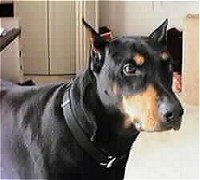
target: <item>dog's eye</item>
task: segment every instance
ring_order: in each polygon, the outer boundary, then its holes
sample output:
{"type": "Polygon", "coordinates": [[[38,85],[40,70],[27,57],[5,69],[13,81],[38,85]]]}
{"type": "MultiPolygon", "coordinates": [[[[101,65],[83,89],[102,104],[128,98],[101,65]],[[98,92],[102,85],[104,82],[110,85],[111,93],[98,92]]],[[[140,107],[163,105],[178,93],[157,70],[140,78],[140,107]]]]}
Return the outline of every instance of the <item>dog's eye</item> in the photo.
{"type": "Polygon", "coordinates": [[[130,76],[135,75],[136,69],[136,67],[132,64],[127,64],[123,66],[123,72],[126,76],[130,76]]]}

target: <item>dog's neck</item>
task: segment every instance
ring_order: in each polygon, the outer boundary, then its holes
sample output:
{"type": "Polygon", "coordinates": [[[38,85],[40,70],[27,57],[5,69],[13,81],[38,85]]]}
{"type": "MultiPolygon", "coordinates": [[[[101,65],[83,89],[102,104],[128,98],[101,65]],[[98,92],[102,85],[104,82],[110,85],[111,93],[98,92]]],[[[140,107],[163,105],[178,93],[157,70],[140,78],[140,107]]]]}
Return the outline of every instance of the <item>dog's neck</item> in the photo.
{"type": "Polygon", "coordinates": [[[74,104],[71,106],[76,108],[76,117],[78,117],[78,122],[85,132],[90,139],[91,137],[96,146],[105,152],[111,154],[115,154],[119,155],[121,154],[128,153],[130,149],[132,144],[136,138],[139,133],[134,128],[126,129],[122,126],[123,120],[123,116],[117,108],[111,111],[104,107],[101,102],[98,96],[97,92],[95,79],[91,75],[89,71],[86,71],[74,81],[72,88],[73,95],[74,99],[75,97],[74,104]]]}

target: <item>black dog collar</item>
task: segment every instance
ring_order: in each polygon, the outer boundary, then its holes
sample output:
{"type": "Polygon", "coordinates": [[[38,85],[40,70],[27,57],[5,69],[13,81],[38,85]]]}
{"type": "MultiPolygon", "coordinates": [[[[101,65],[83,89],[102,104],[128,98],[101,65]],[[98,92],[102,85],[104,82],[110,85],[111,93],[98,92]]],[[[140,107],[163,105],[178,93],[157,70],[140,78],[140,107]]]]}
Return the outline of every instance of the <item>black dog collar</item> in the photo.
{"type": "Polygon", "coordinates": [[[71,102],[70,102],[72,99],[70,95],[70,86],[69,84],[67,91],[64,95],[63,99],[63,103],[61,106],[63,109],[65,120],[73,135],[77,141],[81,146],[92,158],[96,160],[99,165],[103,167],[109,168],[115,165],[120,164],[126,161],[128,157],[128,155],[126,154],[121,155],[118,157],[114,156],[106,155],[100,150],[95,147],[95,146],[84,133],[82,129],[77,122],[74,115],[72,113],[71,106],[71,102]]]}

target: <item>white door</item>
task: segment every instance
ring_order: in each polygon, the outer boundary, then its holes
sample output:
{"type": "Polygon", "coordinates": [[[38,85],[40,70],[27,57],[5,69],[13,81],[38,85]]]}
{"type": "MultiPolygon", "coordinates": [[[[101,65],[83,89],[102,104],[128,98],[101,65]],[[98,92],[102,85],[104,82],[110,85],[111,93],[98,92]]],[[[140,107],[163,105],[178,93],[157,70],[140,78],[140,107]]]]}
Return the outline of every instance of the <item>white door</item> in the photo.
{"type": "Polygon", "coordinates": [[[15,1],[15,14],[19,19],[19,24],[21,27],[22,33],[21,31],[20,45],[22,50],[22,54],[24,70],[24,74],[48,74],[49,72],[48,47],[48,34],[47,23],[48,25],[47,18],[47,1],[15,1]]]}
{"type": "Polygon", "coordinates": [[[75,1],[49,1],[49,42],[50,64],[50,74],[74,74],[75,72],[75,47],[76,49],[75,42],[75,34],[76,36],[75,29],[75,1]]]}
{"type": "Polygon", "coordinates": [[[16,16],[19,17],[21,28],[22,26],[22,35],[21,42],[24,70],[24,74],[37,75],[48,75],[69,74],[73,74],[79,72],[87,66],[88,62],[89,44],[88,37],[86,37],[86,32],[82,24],[82,17],[84,17],[93,27],[98,28],[98,1],[15,1],[15,8],[16,16]]]}

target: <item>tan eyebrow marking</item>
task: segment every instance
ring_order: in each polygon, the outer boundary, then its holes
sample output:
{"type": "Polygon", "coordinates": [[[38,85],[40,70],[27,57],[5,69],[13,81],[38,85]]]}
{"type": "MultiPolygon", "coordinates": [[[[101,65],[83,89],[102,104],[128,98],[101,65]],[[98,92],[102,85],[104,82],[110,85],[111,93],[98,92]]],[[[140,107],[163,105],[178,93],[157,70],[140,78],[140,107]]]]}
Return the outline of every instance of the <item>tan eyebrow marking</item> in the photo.
{"type": "Polygon", "coordinates": [[[133,57],[133,59],[137,65],[141,65],[144,64],[145,60],[144,56],[140,55],[142,54],[136,53],[133,57]]]}

